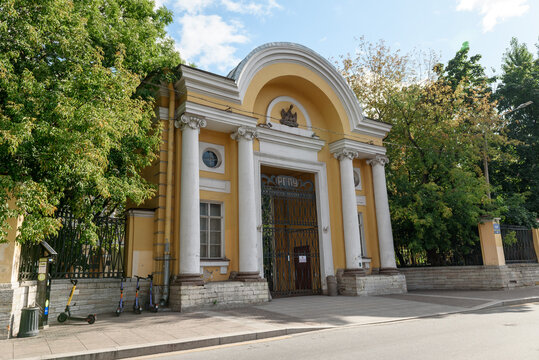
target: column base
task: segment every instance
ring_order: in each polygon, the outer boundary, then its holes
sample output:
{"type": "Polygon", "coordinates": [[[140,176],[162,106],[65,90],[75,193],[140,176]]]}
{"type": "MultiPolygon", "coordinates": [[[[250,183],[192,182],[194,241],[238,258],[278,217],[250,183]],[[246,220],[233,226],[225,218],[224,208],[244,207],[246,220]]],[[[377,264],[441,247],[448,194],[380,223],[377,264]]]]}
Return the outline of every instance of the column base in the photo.
{"type": "Polygon", "coordinates": [[[258,272],[238,272],[234,279],[235,281],[250,282],[254,282],[265,281],[264,279],[260,277],[260,273],[258,272]]]}
{"type": "Polygon", "coordinates": [[[400,273],[397,268],[380,268],[379,273],[379,275],[396,275],[400,274],[400,273]]]}
{"type": "Polygon", "coordinates": [[[174,286],[175,285],[200,285],[198,286],[204,285],[204,282],[200,274],[180,274],[175,277],[173,281],[174,286]]]}
{"type": "Polygon", "coordinates": [[[358,269],[345,269],[343,275],[345,277],[361,277],[366,276],[366,274],[365,270],[361,268],[356,268],[358,269]]]}

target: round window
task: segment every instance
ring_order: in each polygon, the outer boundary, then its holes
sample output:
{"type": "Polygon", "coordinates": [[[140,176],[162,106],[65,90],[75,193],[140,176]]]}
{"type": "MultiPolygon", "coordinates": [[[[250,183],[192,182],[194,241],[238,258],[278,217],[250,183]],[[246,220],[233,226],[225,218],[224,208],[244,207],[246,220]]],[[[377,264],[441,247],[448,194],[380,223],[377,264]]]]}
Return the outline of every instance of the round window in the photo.
{"type": "Polygon", "coordinates": [[[209,168],[215,168],[219,167],[220,163],[220,161],[219,157],[215,151],[211,150],[205,150],[202,156],[203,163],[209,168]]]}

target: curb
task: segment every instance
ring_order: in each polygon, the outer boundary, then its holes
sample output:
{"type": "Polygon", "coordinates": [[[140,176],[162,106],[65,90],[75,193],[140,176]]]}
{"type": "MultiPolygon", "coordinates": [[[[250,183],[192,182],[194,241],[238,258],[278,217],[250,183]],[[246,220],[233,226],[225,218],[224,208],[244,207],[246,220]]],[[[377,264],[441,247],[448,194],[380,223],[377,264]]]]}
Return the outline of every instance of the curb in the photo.
{"type": "Polygon", "coordinates": [[[516,305],[539,302],[539,296],[531,296],[533,297],[519,298],[520,299],[501,300],[485,304],[484,306],[479,309],[487,309],[506,306],[516,305]]]}
{"type": "Polygon", "coordinates": [[[149,344],[137,346],[126,346],[93,351],[76,352],[54,355],[49,355],[38,357],[25,358],[24,360],[50,359],[73,360],[109,360],[136,357],[194,349],[257,340],[315,331],[331,328],[329,327],[315,327],[309,328],[290,328],[260,332],[234,335],[196,340],[184,341],[172,341],[149,344]]]}
{"type": "MultiPolygon", "coordinates": [[[[289,328],[259,332],[233,335],[211,338],[182,341],[174,340],[136,346],[124,346],[98,350],[94,351],[85,351],[25,358],[20,360],[46,360],[50,359],[71,360],[106,360],[119,359],[144,356],[202,348],[221,345],[238,343],[309,332],[338,328],[334,326],[321,326],[315,327],[289,328]]],[[[345,325],[344,327],[364,326],[406,321],[417,319],[440,317],[454,314],[475,312],[480,310],[489,309],[507,306],[539,302],[539,296],[534,296],[517,299],[501,300],[495,300],[467,309],[408,317],[400,319],[396,319],[383,321],[375,321],[362,324],[353,324],[345,325]]]]}

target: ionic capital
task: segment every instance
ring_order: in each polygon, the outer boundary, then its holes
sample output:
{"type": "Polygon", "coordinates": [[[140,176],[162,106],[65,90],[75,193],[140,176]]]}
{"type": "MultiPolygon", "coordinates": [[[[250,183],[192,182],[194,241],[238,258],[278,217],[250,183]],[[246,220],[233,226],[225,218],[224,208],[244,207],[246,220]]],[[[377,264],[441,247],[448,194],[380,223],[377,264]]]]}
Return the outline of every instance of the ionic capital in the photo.
{"type": "Polygon", "coordinates": [[[198,130],[201,128],[206,127],[207,123],[205,119],[202,117],[196,116],[194,115],[182,114],[179,120],[175,120],[175,127],[180,129],[181,130],[185,129],[187,127],[192,128],[190,129],[198,130]]]}
{"type": "Polygon", "coordinates": [[[238,141],[241,139],[245,139],[246,140],[251,141],[255,138],[258,138],[258,132],[256,128],[252,127],[246,127],[242,126],[237,129],[237,131],[231,134],[231,138],[238,141]]]}
{"type": "Polygon", "coordinates": [[[334,153],[333,152],[334,157],[340,161],[346,159],[352,160],[359,157],[359,155],[357,151],[355,151],[347,149],[341,149],[334,153]]]}
{"type": "Polygon", "coordinates": [[[374,158],[369,160],[367,160],[367,164],[370,164],[371,166],[380,165],[384,167],[389,161],[387,156],[382,155],[378,155],[374,158]]]}

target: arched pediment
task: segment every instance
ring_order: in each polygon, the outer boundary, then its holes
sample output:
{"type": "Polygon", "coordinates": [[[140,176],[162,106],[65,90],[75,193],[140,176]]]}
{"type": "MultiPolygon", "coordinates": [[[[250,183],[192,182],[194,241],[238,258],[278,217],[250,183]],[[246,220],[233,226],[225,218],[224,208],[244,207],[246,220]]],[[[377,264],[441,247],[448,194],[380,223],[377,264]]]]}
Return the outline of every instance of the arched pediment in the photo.
{"type": "Polygon", "coordinates": [[[388,124],[372,120],[364,117],[361,105],[353,92],[343,77],[329,61],[314,51],[302,45],[288,42],[275,42],[262,45],[255,49],[245,58],[227,76],[235,81],[238,87],[239,97],[243,99],[252,80],[258,72],[267,66],[279,63],[291,63],[303,66],[319,76],[330,86],[340,101],[347,115],[351,131],[378,137],[385,137],[390,128],[388,124]]]}

